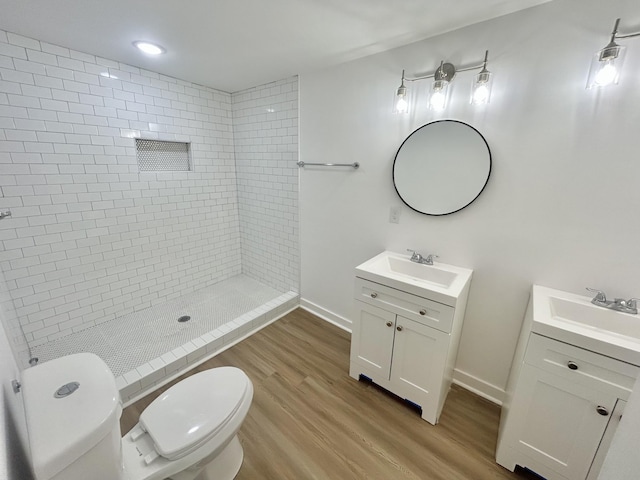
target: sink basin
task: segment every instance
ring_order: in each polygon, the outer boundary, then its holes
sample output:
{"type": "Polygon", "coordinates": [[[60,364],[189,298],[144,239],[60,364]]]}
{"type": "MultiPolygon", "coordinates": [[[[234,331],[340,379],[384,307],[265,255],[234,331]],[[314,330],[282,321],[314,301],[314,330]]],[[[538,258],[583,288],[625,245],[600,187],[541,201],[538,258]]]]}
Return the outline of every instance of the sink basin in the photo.
{"type": "Polygon", "coordinates": [[[405,275],[417,281],[423,281],[435,284],[445,288],[449,288],[458,275],[456,273],[433,266],[412,262],[406,258],[400,258],[391,256],[387,256],[388,268],[393,272],[400,275],[405,275]]]}
{"type": "Polygon", "coordinates": [[[591,304],[591,297],[574,294],[536,285],[533,286],[533,321],[532,330],[538,333],[634,364],[640,365],[640,315],[631,315],[591,304]]]}
{"type": "Polygon", "coordinates": [[[585,305],[585,300],[580,302],[567,300],[563,298],[550,297],[550,305],[552,314],[557,318],[578,323],[579,324],[619,335],[640,339],[640,317],[637,315],[632,315],[596,306],[590,303],[588,298],[585,305]]]}
{"type": "Polygon", "coordinates": [[[472,275],[472,270],[436,262],[433,266],[411,262],[410,256],[386,251],[359,265],[356,269],[356,276],[364,279],[383,284],[417,295],[423,296],[427,295],[434,300],[454,307],[457,299],[465,286],[470,280],[472,275]]]}

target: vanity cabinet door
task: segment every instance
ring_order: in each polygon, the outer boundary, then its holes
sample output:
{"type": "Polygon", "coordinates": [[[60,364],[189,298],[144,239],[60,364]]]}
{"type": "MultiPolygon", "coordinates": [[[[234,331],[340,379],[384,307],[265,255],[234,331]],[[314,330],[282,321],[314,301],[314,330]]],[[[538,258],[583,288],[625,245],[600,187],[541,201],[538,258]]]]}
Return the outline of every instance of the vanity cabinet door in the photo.
{"type": "MultiPolygon", "coordinates": [[[[515,448],[525,456],[569,480],[584,480],[587,476],[591,464],[610,419],[617,400],[615,395],[605,393],[570,381],[525,363],[522,369],[519,385],[514,399],[512,417],[514,418],[515,448]]],[[[517,462],[536,471],[535,464],[528,465],[524,462],[517,462]]]]}
{"type": "Polygon", "coordinates": [[[423,411],[423,417],[432,424],[436,423],[437,406],[442,388],[442,378],[446,360],[450,335],[399,315],[396,321],[396,327],[391,374],[391,381],[394,393],[421,406],[423,411]]]}
{"type": "Polygon", "coordinates": [[[374,381],[380,379],[389,380],[395,328],[395,314],[356,300],[357,311],[353,324],[351,347],[352,376],[356,376],[361,373],[371,377],[374,381]],[[359,367],[360,371],[354,372],[359,367]],[[357,366],[353,366],[354,362],[357,366]]]}

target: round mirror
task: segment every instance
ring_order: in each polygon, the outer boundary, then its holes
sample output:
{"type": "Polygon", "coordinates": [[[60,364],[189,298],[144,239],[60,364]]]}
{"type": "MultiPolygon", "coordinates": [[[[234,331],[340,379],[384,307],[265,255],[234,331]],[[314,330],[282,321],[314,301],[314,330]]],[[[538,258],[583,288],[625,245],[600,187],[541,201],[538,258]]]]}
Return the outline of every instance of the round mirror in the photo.
{"type": "Polygon", "coordinates": [[[476,129],[465,123],[453,120],[442,120],[427,124],[419,128],[407,137],[398,150],[393,164],[393,179],[396,190],[403,202],[416,211],[429,215],[445,215],[461,210],[473,202],[485,188],[491,172],[491,153],[485,139],[476,129]]]}

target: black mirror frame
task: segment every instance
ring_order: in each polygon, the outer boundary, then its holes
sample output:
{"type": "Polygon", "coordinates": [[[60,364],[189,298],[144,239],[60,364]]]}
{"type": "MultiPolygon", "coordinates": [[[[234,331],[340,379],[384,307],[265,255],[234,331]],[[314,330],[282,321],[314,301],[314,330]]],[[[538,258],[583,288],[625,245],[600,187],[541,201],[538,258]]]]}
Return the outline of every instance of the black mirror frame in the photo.
{"type": "Polygon", "coordinates": [[[490,178],[492,169],[492,155],[491,150],[484,136],[474,127],[464,122],[450,119],[444,119],[427,123],[418,128],[408,135],[397,150],[392,167],[392,176],[394,187],[398,195],[405,205],[417,212],[425,215],[434,216],[443,216],[455,213],[471,205],[482,193],[486,187],[490,178]],[[455,210],[445,213],[430,213],[419,210],[408,203],[407,203],[398,190],[395,178],[395,166],[400,152],[404,144],[415,134],[425,127],[442,122],[452,122],[464,125],[475,131],[483,141],[487,148],[489,156],[489,169],[486,180],[484,184],[476,196],[469,202],[463,206],[455,210]]]}

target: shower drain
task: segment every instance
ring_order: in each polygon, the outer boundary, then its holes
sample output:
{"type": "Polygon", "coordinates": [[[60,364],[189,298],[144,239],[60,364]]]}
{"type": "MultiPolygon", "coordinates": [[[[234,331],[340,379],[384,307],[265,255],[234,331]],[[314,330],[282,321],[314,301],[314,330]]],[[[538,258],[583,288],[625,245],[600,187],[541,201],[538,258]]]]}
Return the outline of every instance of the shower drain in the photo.
{"type": "Polygon", "coordinates": [[[187,315],[179,317],[177,321],[181,323],[183,323],[188,321],[192,318],[190,316],[187,315]]]}

